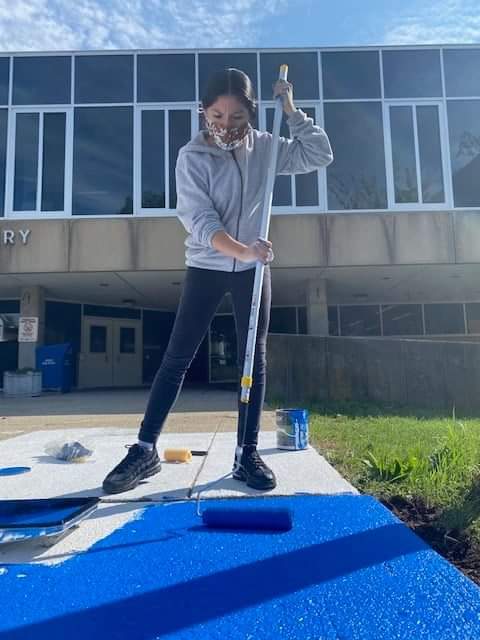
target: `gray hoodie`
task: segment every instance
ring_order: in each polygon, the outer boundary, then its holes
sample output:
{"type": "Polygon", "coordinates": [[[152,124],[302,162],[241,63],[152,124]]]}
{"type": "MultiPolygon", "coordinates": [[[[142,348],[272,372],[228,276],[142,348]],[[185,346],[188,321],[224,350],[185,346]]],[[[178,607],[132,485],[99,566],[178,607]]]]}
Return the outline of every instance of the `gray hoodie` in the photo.
{"type": "MultiPolygon", "coordinates": [[[[254,267],[256,263],[245,263],[217,251],[211,244],[214,233],[224,231],[238,241],[247,245],[259,238],[264,195],[272,137],[270,133],[252,129],[243,145],[232,151],[225,151],[207,142],[205,131],[201,131],[179,151],[176,167],[177,215],[189,234],[185,242],[187,266],[224,271],[243,271],[254,267]]],[[[276,174],[309,173],[332,162],[333,156],[327,134],[299,109],[287,118],[292,140],[280,137],[279,142],[276,174]]]]}

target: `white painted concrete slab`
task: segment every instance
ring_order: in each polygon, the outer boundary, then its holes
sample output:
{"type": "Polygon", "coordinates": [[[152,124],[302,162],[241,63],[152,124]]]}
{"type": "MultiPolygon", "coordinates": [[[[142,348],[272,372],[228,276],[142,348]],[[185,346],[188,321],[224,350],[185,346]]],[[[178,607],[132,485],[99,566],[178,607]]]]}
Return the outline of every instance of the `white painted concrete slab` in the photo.
{"type": "MultiPolygon", "coordinates": [[[[0,499],[93,496],[103,496],[101,485],[104,477],[126,454],[125,444],[136,442],[137,429],[100,429],[39,431],[0,442],[0,466],[31,466],[31,472],[21,475],[0,478],[0,499]],[[56,440],[67,441],[76,440],[94,450],[94,455],[85,463],[69,463],[58,461],[44,453],[45,445],[56,440]]],[[[86,550],[95,543],[137,516],[146,505],[140,502],[126,504],[100,504],[97,510],[77,528],[49,549],[34,542],[23,542],[0,545],[0,564],[23,562],[45,562],[50,564],[64,561],[73,554],[86,550]]],[[[204,458],[194,457],[191,463],[163,463],[161,472],[131,491],[113,496],[105,496],[111,499],[137,499],[147,497],[153,499],[186,499],[204,458]]],[[[158,448],[161,456],[165,448],[188,448],[196,450],[208,450],[213,434],[208,433],[164,434],[158,448]]]]}
{"type": "MultiPolygon", "coordinates": [[[[69,534],[52,546],[45,548],[45,541],[27,541],[0,545],[0,565],[29,562],[55,564],[83,551],[139,515],[147,505],[140,499],[167,500],[197,499],[199,493],[202,500],[210,498],[252,496],[263,494],[231,478],[220,479],[231,472],[237,435],[233,433],[163,433],[159,442],[159,452],[162,458],[164,449],[188,447],[193,450],[209,450],[207,457],[194,457],[191,463],[164,463],[161,472],[142,483],[134,490],[112,496],[104,496],[109,500],[129,500],[129,503],[101,503],[96,511],[69,534]]],[[[29,466],[33,469],[27,474],[0,478],[0,499],[14,499],[87,496],[103,496],[101,485],[104,477],[126,454],[125,445],[136,442],[137,429],[110,428],[97,428],[37,431],[0,442],[0,467],[13,466],[29,466]],[[85,463],[68,463],[56,460],[44,452],[47,444],[55,440],[63,442],[75,440],[94,450],[94,455],[85,463]]],[[[313,448],[302,451],[291,452],[276,449],[276,434],[272,432],[261,432],[258,450],[277,476],[278,486],[268,495],[293,495],[301,493],[322,494],[357,493],[356,489],[342,478],[313,448]]]]}
{"type": "MultiPolygon", "coordinates": [[[[359,492],[350,484],[311,447],[302,451],[290,451],[276,449],[276,432],[260,432],[259,437],[259,452],[263,459],[273,470],[277,479],[277,486],[273,491],[268,491],[268,495],[293,495],[301,493],[322,494],[357,493],[359,492]]],[[[239,497],[260,495],[263,493],[247,487],[245,483],[230,478],[220,479],[232,470],[236,439],[236,433],[218,433],[215,437],[209,454],[195,487],[193,496],[197,497],[200,491],[202,499],[207,498],[239,497]]]]}

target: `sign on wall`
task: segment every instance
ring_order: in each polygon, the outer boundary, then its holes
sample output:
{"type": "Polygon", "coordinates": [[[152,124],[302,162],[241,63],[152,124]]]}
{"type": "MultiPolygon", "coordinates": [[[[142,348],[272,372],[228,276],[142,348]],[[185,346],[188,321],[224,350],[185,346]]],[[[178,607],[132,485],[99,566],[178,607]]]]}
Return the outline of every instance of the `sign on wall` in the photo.
{"type": "Polygon", "coordinates": [[[37,342],[38,336],[38,317],[20,317],[19,321],[18,342],[37,342]]]}

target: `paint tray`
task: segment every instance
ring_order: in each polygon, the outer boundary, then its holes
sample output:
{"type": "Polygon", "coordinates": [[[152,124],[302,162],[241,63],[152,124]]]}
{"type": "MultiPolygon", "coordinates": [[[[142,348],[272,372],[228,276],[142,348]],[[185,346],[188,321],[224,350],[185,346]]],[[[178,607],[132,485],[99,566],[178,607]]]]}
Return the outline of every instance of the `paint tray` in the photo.
{"type": "Polygon", "coordinates": [[[47,536],[53,536],[65,533],[69,529],[88,516],[97,508],[99,497],[78,497],[73,498],[22,499],[12,500],[0,500],[0,543],[10,542],[47,536]]]}

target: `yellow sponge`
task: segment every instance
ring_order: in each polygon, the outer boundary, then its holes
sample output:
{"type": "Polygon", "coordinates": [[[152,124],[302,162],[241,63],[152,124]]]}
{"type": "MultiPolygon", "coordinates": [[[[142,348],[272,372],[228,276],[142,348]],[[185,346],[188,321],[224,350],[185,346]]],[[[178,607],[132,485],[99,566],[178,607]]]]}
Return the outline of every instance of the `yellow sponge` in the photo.
{"type": "Polygon", "coordinates": [[[191,462],[192,458],[192,453],[190,449],[185,448],[181,449],[166,449],[164,452],[164,457],[165,461],[172,462],[191,462]]]}

